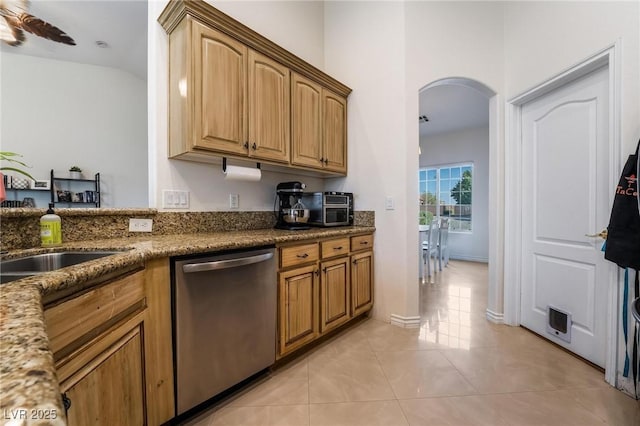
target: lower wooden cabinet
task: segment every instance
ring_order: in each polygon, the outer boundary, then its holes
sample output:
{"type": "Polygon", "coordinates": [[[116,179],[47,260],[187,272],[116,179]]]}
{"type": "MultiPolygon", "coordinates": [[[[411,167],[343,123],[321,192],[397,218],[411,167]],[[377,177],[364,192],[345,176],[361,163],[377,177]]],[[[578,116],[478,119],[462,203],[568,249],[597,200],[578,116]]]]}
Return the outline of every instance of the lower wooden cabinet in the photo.
{"type": "Polygon", "coordinates": [[[279,273],[279,285],[278,292],[279,304],[278,308],[279,316],[278,326],[279,332],[279,354],[285,354],[298,348],[315,339],[318,335],[317,311],[318,307],[318,270],[316,265],[311,265],[279,273]]]}
{"type": "Polygon", "coordinates": [[[143,359],[144,355],[142,336],[142,322],[106,350],[90,361],[73,376],[60,384],[67,400],[71,402],[67,414],[68,425],[143,425],[146,421],[144,398],[145,397],[143,359]]]}
{"type": "Polygon", "coordinates": [[[321,310],[320,319],[320,331],[323,333],[336,327],[346,322],[351,318],[350,311],[349,258],[350,257],[346,256],[333,260],[321,263],[320,306],[321,310]]]}
{"type": "Polygon", "coordinates": [[[365,234],[352,237],[335,238],[318,241],[287,245],[279,248],[280,265],[278,295],[279,303],[278,310],[277,357],[279,358],[302,347],[324,334],[344,324],[354,318],[370,310],[373,306],[373,234],[365,234]]]}
{"type": "Polygon", "coordinates": [[[371,309],[373,305],[373,251],[366,251],[366,252],[355,254],[351,256],[351,267],[352,315],[356,316],[371,309]]]}
{"type": "Polygon", "coordinates": [[[148,262],[145,268],[96,285],[81,293],[45,306],[45,322],[64,400],[68,401],[67,417],[68,425],[159,425],[174,417],[172,354],[171,337],[169,260],[165,258],[148,262]]]}

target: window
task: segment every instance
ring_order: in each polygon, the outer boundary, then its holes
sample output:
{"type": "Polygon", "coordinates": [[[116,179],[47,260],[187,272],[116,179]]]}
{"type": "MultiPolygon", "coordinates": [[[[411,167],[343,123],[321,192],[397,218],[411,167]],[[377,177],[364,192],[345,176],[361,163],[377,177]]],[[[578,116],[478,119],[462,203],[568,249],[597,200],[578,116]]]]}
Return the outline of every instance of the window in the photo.
{"type": "Polygon", "coordinates": [[[420,209],[420,217],[449,218],[449,231],[472,232],[472,186],[473,164],[460,164],[435,168],[419,169],[420,209]]]}

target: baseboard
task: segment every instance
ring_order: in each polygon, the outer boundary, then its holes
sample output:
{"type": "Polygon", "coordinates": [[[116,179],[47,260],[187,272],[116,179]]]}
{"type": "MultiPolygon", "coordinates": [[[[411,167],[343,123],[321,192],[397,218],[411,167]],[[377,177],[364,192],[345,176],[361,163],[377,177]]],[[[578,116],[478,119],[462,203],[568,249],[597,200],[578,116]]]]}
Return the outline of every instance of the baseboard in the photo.
{"type": "Polygon", "coordinates": [[[488,263],[488,258],[484,257],[477,257],[471,256],[459,255],[452,253],[450,255],[450,260],[456,260],[467,261],[484,263],[488,263]]]}
{"type": "Polygon", "coordinates": [[[391,314],[390,319],[391,324],[397,326],[404,328],[420,328],[420,321],[421,321],[419,316],[405,317],[395,314],[391,314]]]}
{"type": "Polygon", "coordinates": [[[493,311],[489,309],[486,309],[486,317],[490,322],[498,324],[504,324],[504,313],[498,313],[493,311]]]}

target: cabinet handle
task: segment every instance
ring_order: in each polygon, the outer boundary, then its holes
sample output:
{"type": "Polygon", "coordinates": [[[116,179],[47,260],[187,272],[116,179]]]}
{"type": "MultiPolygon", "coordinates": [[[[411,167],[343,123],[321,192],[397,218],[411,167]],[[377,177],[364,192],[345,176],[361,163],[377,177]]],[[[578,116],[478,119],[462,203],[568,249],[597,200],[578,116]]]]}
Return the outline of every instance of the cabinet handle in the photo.
{"type": "Polygon", "coordinates": [[[314,271],[316,276],[319,276],[319,269],[317,269],[314,271]]]}
{"type": "Polygon", "coordinates": [[[64,408],[65,408],[65,414],[66,414],[71,406],[71,400],[67,397],[66,393],[62,393],[61,395],[64,408]]]}
{"type": "Polygon", "coordinates": [[[353,260],[352,264],[353,262],[354,266],[355,264],[356,266],[358,261],[357,260],[353,260]]]}
{"type": "Polygon", "coordinates": [[[323,273],[325,273],[326,275],[327,270],[326,266],[324,269],[323,267],[323,273]]]}
{"type": "Polygon", "coordinates": [[[342,250],[343,248],[343,246],[339,246],[337,247],[333,247],[334,250],[342,250]]]}
{"type": "Polygon", "coordinates": [[[299,255],[301,254],[295,255],[299,258],[304,259],[308,257],[310,255],[307,253],[303,253],[305,254],[299,255]]]}
{"type": "Polygon", "coordinates": [[[249,143],[250,142],[246,141],[243,146],[244,146],[245,149],[249,149],[249,143]]]}
{"type": "Polygon", "coordinates": [[[324,163],[325,159],[324,161],[324,157],[321,157],[320,159],[320,163],[324,163]]]}
{"type": "Polygon", "coordinates": [[[363,245],[368,245],[368,241],[361,241],[360,244],[363,245]]]}
{"type": "Polygon", "coordinates": [[[254,142],[252,145],[252,149],[255,151],[257,148],[257,144],[254,142]]]}
{"type": "Polygon", "coordinates": [[[328,159],[324,159],[324,164],[327,165],[329,160],[328,159]]]}

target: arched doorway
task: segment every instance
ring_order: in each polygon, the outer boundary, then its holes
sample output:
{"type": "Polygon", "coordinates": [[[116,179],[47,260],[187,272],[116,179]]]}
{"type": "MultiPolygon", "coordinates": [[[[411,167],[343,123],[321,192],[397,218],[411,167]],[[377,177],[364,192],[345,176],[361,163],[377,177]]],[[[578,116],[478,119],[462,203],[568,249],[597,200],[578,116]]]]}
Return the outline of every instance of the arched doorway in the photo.
{"type": "MultiPolygon", "coordinates": [[[[504,184],[499,170],[503,170],[503,151],[501,133],[499,127],[499,97],[496,92],[481,82],[467,78],[453,77],[436,80],[419,89],[419,116],[429,116],[423,106],[423,99],[428,98],[430,91],[441,102],[450,101],[450,113],[464,114],[466,105],[455,105],[456,102],[464,102],[464,96],[469,95],[468,99],[475,99],[476,105],[485,105],[487,144],[486,160],[482,167],[486,167],[486,192],[475,195],[487,198],[483,200],[487,214],[485,219],[476,216],[477,221],[476,228],[478,234],[484,234],[479,243],[475,237],[477,247],[485,244],[484,250],[466,254],[468,260],[488,260],[488,287],[486,316],[491,322],[503,323],[503,278],[504,192],[504,184]],[[446,99],[447,93],[451,94],[450,99],[446,99]]],[[[470,128],[482,124],[479,116],[467,121],[456,128],[459,130],[466,126],[470,128]]],[[[456,130],[454,117],[445,118],[450,121],[435,133],[456,130]]],[[[458,239],[460,244],[474,240],[471,235],[460,235],[458,239]]],[[[442,157],[431,162],[443,164],[442,157]]],[[[456,211],[456,206],[450,206],[449,213],[456,211]]],[[[424,124],[421,124],[421,145],[424,124]]],[[[438,112],[436,107],[433,114],[442,114],[443,111],[438,112]]],[[[443,209],[439,199],[437,209],[443,209]]],[[[457,155],[457,160],[464,158],[464,155],[457,155]]],[[[453,161],[458,165],[462,161],[453,161]]],[[[450,205],[455,203],[450,199],[444,201],[452,201],[450,205]]],[[[435,128],[441,124],[434,124],[435,128]]],[[[473,219],[467,222],[474,223],[473,219]]],[[[426,164],[422,163],[419,168],[426,164]]]]}

